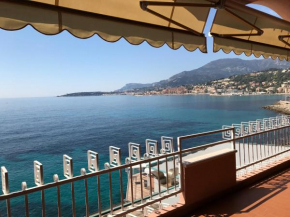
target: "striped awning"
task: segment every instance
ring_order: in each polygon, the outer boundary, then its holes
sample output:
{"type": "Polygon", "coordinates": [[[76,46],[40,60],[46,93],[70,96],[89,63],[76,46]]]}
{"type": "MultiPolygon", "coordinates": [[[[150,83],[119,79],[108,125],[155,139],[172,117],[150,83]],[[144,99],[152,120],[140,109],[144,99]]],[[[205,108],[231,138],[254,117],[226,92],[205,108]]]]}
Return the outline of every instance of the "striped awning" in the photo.
{"type": "Polygon", "coordinates": [[[0,0],[0,28],[7,30],[18,30],[29,25],[41,33],[48,35],[54,35],[66,30],[76,37],[81,38],[88,38],[96,34],[106,41],[115,42],[122,38],[126,39],[130,43],[136,45],[140,44],[145,41],[155,47],[160,47],[166,44],[173,49],[177,49],[183,46],[190,51],[198,49],[202,52],[206,53],[206,39],[203,32],[210,8],[215,3],[204,0],[158,0],[158,2],[144,2],[137,0],[0,0]]]}
{"type": "Polygon", "coordinates": [[[236,54],[241,54],[243,53],[248,56],[253,54],[257,57],[263,56],[265,59],[270,57],[273,59],[279,58],[281,60],[290,60],[290,23],[282,19],[274,17],[259,11],[255,10],[243,5],[229,1],[227,1],[225,5],[224,9],[218,10],[214,19],[211,32],[214,38],[214,53],[222,49],[225,53],[229,53],[232,51],[236,54]]]}

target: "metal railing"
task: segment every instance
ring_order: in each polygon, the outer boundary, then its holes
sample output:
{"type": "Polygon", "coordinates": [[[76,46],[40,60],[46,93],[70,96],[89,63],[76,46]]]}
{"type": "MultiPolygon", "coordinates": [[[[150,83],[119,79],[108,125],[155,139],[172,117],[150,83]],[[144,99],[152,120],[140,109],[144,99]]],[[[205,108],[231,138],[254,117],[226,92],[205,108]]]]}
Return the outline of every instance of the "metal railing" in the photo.
{"type": "MultiPolygon", "coordinates": [[[[242,175],[255,169],[266,165],[283,157],[289,153],[290,147],[290,116],[281,115],[283,116],[272,117],[270,118],[259,119],[255,121],[243,122],[240,124],[233,124],[232,127],[235,127],[235,135],[231,134],[231,131],[225,131],[223,135],[223,139],[235,138],[235,149],[237,150],[236,163],[237,167],[238,175],[242,175]]],[[[225,129],[231,126],[223,126],[224,130],[225,129]]]]}
{"type": "Polygon", "coordinates": [[[237,150],[236,158],[237,164],[237,172],[243,170],[289,151],[289,146],[290,138],[289,134],[290,120],[290,116],[279,116],[274,118],[270,118],[237,124],[230,126],[223,126],[223,129],[178,137],[177,142],[178,149],[175,151],[173,137],[161,137],[161,148],[156,140],[146,140],[146,153],[141,157],[141,144],[131,143],[128,144],[129,152],[129,157],[125,159],[125,163],[122,165],[121,149],[113,146],[109,146],[109,162],[104,165],[105,169],[100,170],[98,153],[90,150],[87,153],[88,173],[85,168],[81,168],[81,175],[75,176],[73,173],[73,159],[66,155],[63,156],[63,174],[66,178],[61,180],[56,173],[53,177],[54,182],[50,183],[44,183],[44,169],[42,164],[38,161],[34,161],[34,181],[36,186],[28,188],[26,182],[22,182],[22,190],[13,192],[9,191],[9,183],[8,172],[4,166],[1,167],[1,175],[3,195],[0,195],[0,201],[6,201],[5,207],[7,216],[12,216],[10,199],[24,197],[24,208],[22,216],[31,216],[31,210],[29,206],[30,195],[36,192],[40,193],[41,208],[43,217],[47,215],[45,200],[45,191],[49,189],[56,189],[55,193],[57,200],[57,215],[62,216],[62,207],[61,192],[71,196],[71,215],[77,217],[75,195],[75,182],[83,181],[84,191],[85,212],[78,215],[93,216],[143,216],[155,210],[168,205],[170,199],[183,191],[184,187],[182,184],[183,174],[183,164],[186,160],[204,152],[204,150],[211,151],[212,148],[222,145],[237,150]],[[97,212],[90,211],[89,194],[97,195],[97,212]],[[103,188],[108,188],[109,201],[107,206],[101,203],[103,196],[101,192],[103,188]],[[97,192],[93,192],[89,190],[88,178],[96,177],[95,182],[97,186],[97,192]],[[114,201],[114,196],[118,193],[113,190],[113,183],[118,181],[120,189],[118,201],[114,201]],[[102,185],[100,176],[108,176],[108,182],[106,186],[102,185]],[[63,192],[60,187],[63,185],[70,185],[70,191],[63,192]],[[203,137],[212,137],[213,142],[204,142],[203,137]],[[199,145],[191,140],[195,139],[202,141],[199,145]],[[127,175],[127,184],[124,180],[124,170],[127,175]],[[216,135],[223,140],[216,141],[216,135]],[[126,190],[126,197],[123,195],[126,190]]]}
{"type": "Polygon", "coordinates": [[[73,159],[65,154],[63,157],[63,172],[66,179],[60,180],[57,174],[53,175],[54,182],[50,183],[44,183],[44,171],[43,166],[39,161],[34,161],[34,177],[35,187],[27,188],[27,183],[23,182],[21,191],[9,192],[9,185],[8,172],[4,166],[1,167],[1,174],[3,195],[0,195],[0,201],[6,200],[6,204],[7,216],[12,216],[10,200],[17,197],[24,197],[25,201],[23,215],[30,216],[29,201],[29,195],[36,192],[41,192],[41,202],[42,216],[46,216],[45,194],[45,190],[55,188],[57,196],[57,204],[58,216],[62,216],[61,209],[61,191],[60,186],[67,184],[71,184],[71,192],[65,192],[71,194],[71,200],[72,216],[77,216],[76,212],[75,193],[75,188],[74,184],[78,181],[83,181],[85,188],[85,201],[86,211],[85,216],[108,216],[106,215],[122,216],[140,209],[145,213],[144,207],[157,203],[162,206],[161,201],[169,197],[176,195],[181,192],[176,176],[180,176],[175,168],[178,157],[178,153],[174,151],[173,137],[161,137],[161,150],[159,150],[159,143],[155,140],[146,140],[146,152],[141,159],[141,148],[139,144],[129,143],[129,157],[125,159],[125,164],[121,164],[121,149],[113,146],[109,146],[110,161],[104,165],[104,170],[99,170],[99,157],[97,152],[89,150],[87,154],[88,162],[88,173],[85,168],[81,168],[81,175],[74,176],[73,171],[73,159]],[[89,207],[88,186],[87,178],[97,177],[98,213],[90,213],[89,207]],[[100,175],[108,175],[109,179],[109,210],[103,210],[101,204],[101,188],[106,186],[100,186],[100,175]],[[115,194],[112,189],[112,173],[117,171],[119,172],[120,194],[120,204],[113,203],[113,194],[115,194]],[[133,182],[133,170],[139,168],[139,174],[141,187],[140,198],[133,198],[134,191],[133,182]],[[131,201],[125,201],[124,196],[123,169],[128,173],[128,188],[130,189],[131,201]],[[143,176],[145,168],[149,169],[147,182],[149,187],[149,195],[144,195],[144,183],[143,176]],[[153,169],[157,171],[156,176],[158,180],[157,184],[158,186],[157,191],[152,189],[153,183],[151,176],[153,169]],[[160,179],[161,166],[165,165],[166,187],[162,186],[160,179]],[[169,172],[168,165],[170,162],[173,167],[172,183],[170,187],[168,182],[169,172]]]}

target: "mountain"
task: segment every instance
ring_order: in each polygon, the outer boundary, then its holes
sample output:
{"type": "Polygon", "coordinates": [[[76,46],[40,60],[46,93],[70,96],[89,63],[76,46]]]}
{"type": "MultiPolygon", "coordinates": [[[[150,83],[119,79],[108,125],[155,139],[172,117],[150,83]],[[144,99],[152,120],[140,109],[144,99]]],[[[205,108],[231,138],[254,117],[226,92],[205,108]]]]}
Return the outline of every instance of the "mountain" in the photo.
{"type": "Polygon", "coordinates": [[[121,91],[121,92],[130,90],[143,88],[168,87],[175,87],[183,85],[192,84],[196,84],[205,83],[209,81],[215,80],[228,77],[235,75],[239,75],[273,68],[280,69],[290,68],[290,62],[277,60],[268,59],[250,60],[244,60],[237,58],[229,58],[227,59],[221,59],[210,62],[200,68],[189,71],[184,71],[173,76],[168,79],[153,83],[149,84],[145,84],[133,83],[127,84],[123,87],[117,91],[121,91]]]}
{"type": "Polygon", "coordinates": [[[148,84],[134,83],[129,83],[127,84],[123,87],[120,89],[116,91],[118,92],[122,92],[127,90],[131,90],[140,88],[144,88],[152,86],[152,84],[148,84]]]}

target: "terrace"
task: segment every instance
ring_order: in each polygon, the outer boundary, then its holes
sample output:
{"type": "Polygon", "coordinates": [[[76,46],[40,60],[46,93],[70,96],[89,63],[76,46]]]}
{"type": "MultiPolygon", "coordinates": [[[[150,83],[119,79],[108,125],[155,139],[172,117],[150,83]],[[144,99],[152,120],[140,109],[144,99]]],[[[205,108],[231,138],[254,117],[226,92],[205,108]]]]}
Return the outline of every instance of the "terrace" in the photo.
{"type": "Polygon", "coordinates": [[[223,198],[206,205],[199,209],[194,211],[190,216],[247,216],[261,216],[265,217],[274,216],[289,216],[290,210],[288,204],[288,200],[290,193],[289,187],[290,175],[289,169],[286,170],[256,184],[252,186],[246,188],[233,194],[223,198]]]}
{"type": "MultiPolygon", "coordinates": [[[[1,216],[14,216],[16,211],[13,206],[17,206],[17,214],[21,213],[21,216],[34,216],[30,202],[41,201],[42,216],[51,216],[51,209],[56,209],[58,216],[62,216],[62,211],[71,210],[72,216],[158,216],[162,215],[171,216],[189,215],[196,216],[220,215],[224,216],[253,213],[253,216],[260,216],[276,203],[282,204],[288,201],[283,199],[288,195],[289,170],[273,178],[267,179],[277,173],[289,168],[290,116],[279,116],[275,117],[225,126],[221,129],[214,131],[177,137],[178,150],[175,150],[174,139],[170,137],[161,137],[161,148],[156,140],[146,140],[146,152],[142,158],[140,144],[128,143],[129,155],[123,165],[121,155],[121,149],[110,145],[109,151],[110,161],[106,163],[104,171],[99,169],[98,152],[88,151],[88,172],[82,167],[80,176],[73,176],[73,159],[66,155],[63,156],[63,163],[65,179],[60,180],[57,174],[53,175],[54,183],[44,183],[44,172],[42,164],[34,160],[34,173],[35,187],[28,188],[26,183],[22,181],[22,190],[14,192],[9,192],[9,183],[8,172],[4,166],[1,167],[1,175],[3,195],[0,195],[0,202],[6,201],[5,205],[6,213],[1,213],[1,216]],[[82,198],[74,196],[76,188],[84,193],[85,213],[78,213],[76,210],[77,202],[82,198]],[[57,205],[48,210],[45,201],[49,197],[57,198],[57,205]],[[71,206],[62,206],[62,195],[71,195],[71,206]],[[90,199],[92,195],[97,196],[99,203],[91,204],[90,199]],[[108,182],[105,187],[101,181],[106,175],[108,182]],[[108,188],[107,195],[101,194],[101,188],[108,188]],[[92,191],[90,185],[97,185],[97,191],[92,191]],[[41,196],[37,198],[30,196],[36,192],[41,196]],[[71,186],[67,188],[61,190],[60,186],[71,186]],[[19,209],[19,203],[23,203],[23,209],[19,209]],[[119,192],[114,188],[119,184],[119,192]],[[50,194],[46,197],[46,192],[51,190],[50,194]],[[95,178],[93,182],[87,180],[95,178]],[[262,184],[255,184],[262,180],[262,184]],[[77,185],[80,181],[83,185],[77,185]]],[[[288,209],[279,209],[280,205],[273,209],[285,213],[288,209]]]]}
{"type": "MultiPolygon", "coordinates": [[[[100,170],[98,153],[90,150],[87,155],[88,161],[88,171],[83,167],[80,175],[75,176],[73,172],[73,158],[63,155],[63,174],[66,179],[61,179],[55,174],[51,183],[44,183],[44,169],[42,163],[34,160],[34,176],[35,186],[29,188],[24,181],[19,191],[10,191],[9,173],[5,166],[1,167],[2,194],[0,198],[1,206],[5,203],[5,212],[0,216],[38,216],[30,202],[41,201],[42,217],[53,215],[47,210],[46,199],[55,197],[58,205],[48,208],[56,210],[58,216],[62,216],[62,211],[70,209],[72,216],[147,216],[166,215],[179,216],[183,214],[200,215],[230,215],[237,213],[267,216],[269,208],[288,216],[286,200],[288,189],[281,194],[279,188],[285,189],[289,179],[287,171],[277,176],[278,182],[267,181],[262,185],[254,186],[247,191],[247,186],[251,186],[259,180],[263,180],[289,167],[289,139],[290,116],[279,116],[224,127],[215,131],[177,137],[177,151],[172,137],[161,137],[161,148],[157,140],[146,140],[146,154],[141,157],[141,145],[129,142],[129,157],[122,163],[121,149],[111,146],[109,150],[110,161],[105,164],[105,169],[100,170]],[[78,213],[76,209],[81,198],[84,202],[85,213],[78,213]],[[70,196],[70,207],[63,205],[61,194],[70,196]],[[210,204],[210,200],[225,197],[224,202],[210,204]],[[97,196],[97,203],[91,205],[90,200],[92,194],[97,196]],[[91,190],[91,178],[95,178],[93,184],[97,188],[96,192],[91,190]],[[83,192],[84,198],[75,195],[76,189],[83,192]],[[195,139],[209,137],[211,138],[198,140],[203,144],[197,144],[195,139]],[[270,188],[260,194],[259,188],[270,188]],[[106,195],[101,194],[101,189],[107,189],[106,195]],[[233,196],[226,198],[225,195],[236,192],[233,196]],[[118,192],[112,188],[118,184],[118,192]],[[240,206],[232,205],[236,200],[240,206]],[[100,181],[106,176],[105,184],[100,181]],[[254,200],[249,200],[244,203],[246,197],[254,200]],[[23,209],[19,206],[23,201],[23,209]],[[37,199],[34,193],[38,194],[37,199]],[[246,208],[253,205],[250,209],[246,208]]],[[[90,0],[76,1],[30,1],[0,0],[1,28],[8,30],[18,30],[30,25],[40,32],[49,35],[54,35],[66,30],[76,37],[88,38],[96,34],[106,41],[115,42],[122,38],[133,44],[138,45],[145,41],[156,48],[166,44],[173,49],[183,47],[190,51],[198,49],[203,53],[207,53],[207,42],[204,30],[211,9],[216,10],[215,17],[211,23],[210,34],[213,39],[213,52],[221,50],[228,54],[232,51],[238,54],[244,53],[248,56],[252,55],[289,61],[289,4],[286,0],[278,1],[269,0],[261,2],[277,11],[284,19],[277,18],[244,6],[248,3],[261,1],[254,0],[198,1],[193,3],[178,1],[162,2],[150,1],[102,1],[94,6],[90,0]],[[163,13],[168,11],[172,8],[170,13],[163,13]]]]}

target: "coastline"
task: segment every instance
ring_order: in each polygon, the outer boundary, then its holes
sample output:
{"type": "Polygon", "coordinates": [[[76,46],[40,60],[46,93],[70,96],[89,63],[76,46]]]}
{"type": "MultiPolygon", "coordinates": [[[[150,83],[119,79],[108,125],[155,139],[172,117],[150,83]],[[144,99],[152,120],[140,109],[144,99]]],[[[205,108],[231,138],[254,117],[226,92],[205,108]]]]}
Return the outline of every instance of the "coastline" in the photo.
{"type": "Polygon", "coordinates": [[[193,93],[153,93],[153,94],[133,92],[119,92],[121,93],[115,92],[79,92],[75,93],[72,93],[63,95],[55,96],[58,97],[79,97],[98,96],[121,96],[119,95],[128,96],[133,96],[137,97],[146,96],[177,96],[196,95],[208,95],[214,97],[223,97],[242,96],[252,96],[271,95],[269,96],[276,95],[289,95],[289,93],[247,93],[243,94],[231,93],[220,94],[204,93],[203,92],[197,93],[191,92],[193,93]]]}
{"type": "Polygon", "coordinates": [[[262,108],[269,110],[277,112],[283,114],[290,115],[290,101],[283,101],[281,100],[277,102],[273,105],[262,106],[264,107],[262,108]]]}
{"type": "MultiPolygon", "coordinates": [[[[121,95],[134,96],[138,97],[143,96],[178,96],[195,95],[206,95],[214,97],[234,97],[239,96],[243,97],[244,96],[266,96],[283,95],[290,95],[287,93],[288,94],[283,93],[261,94],[226,94],[222,95],[218,94],[202,93],[185,93],[181,94],[174,93],[170,94],[137,94],[123,94],[121,95]]],[[[118,95],[117,93],[116,95],[118,95]]]]}

